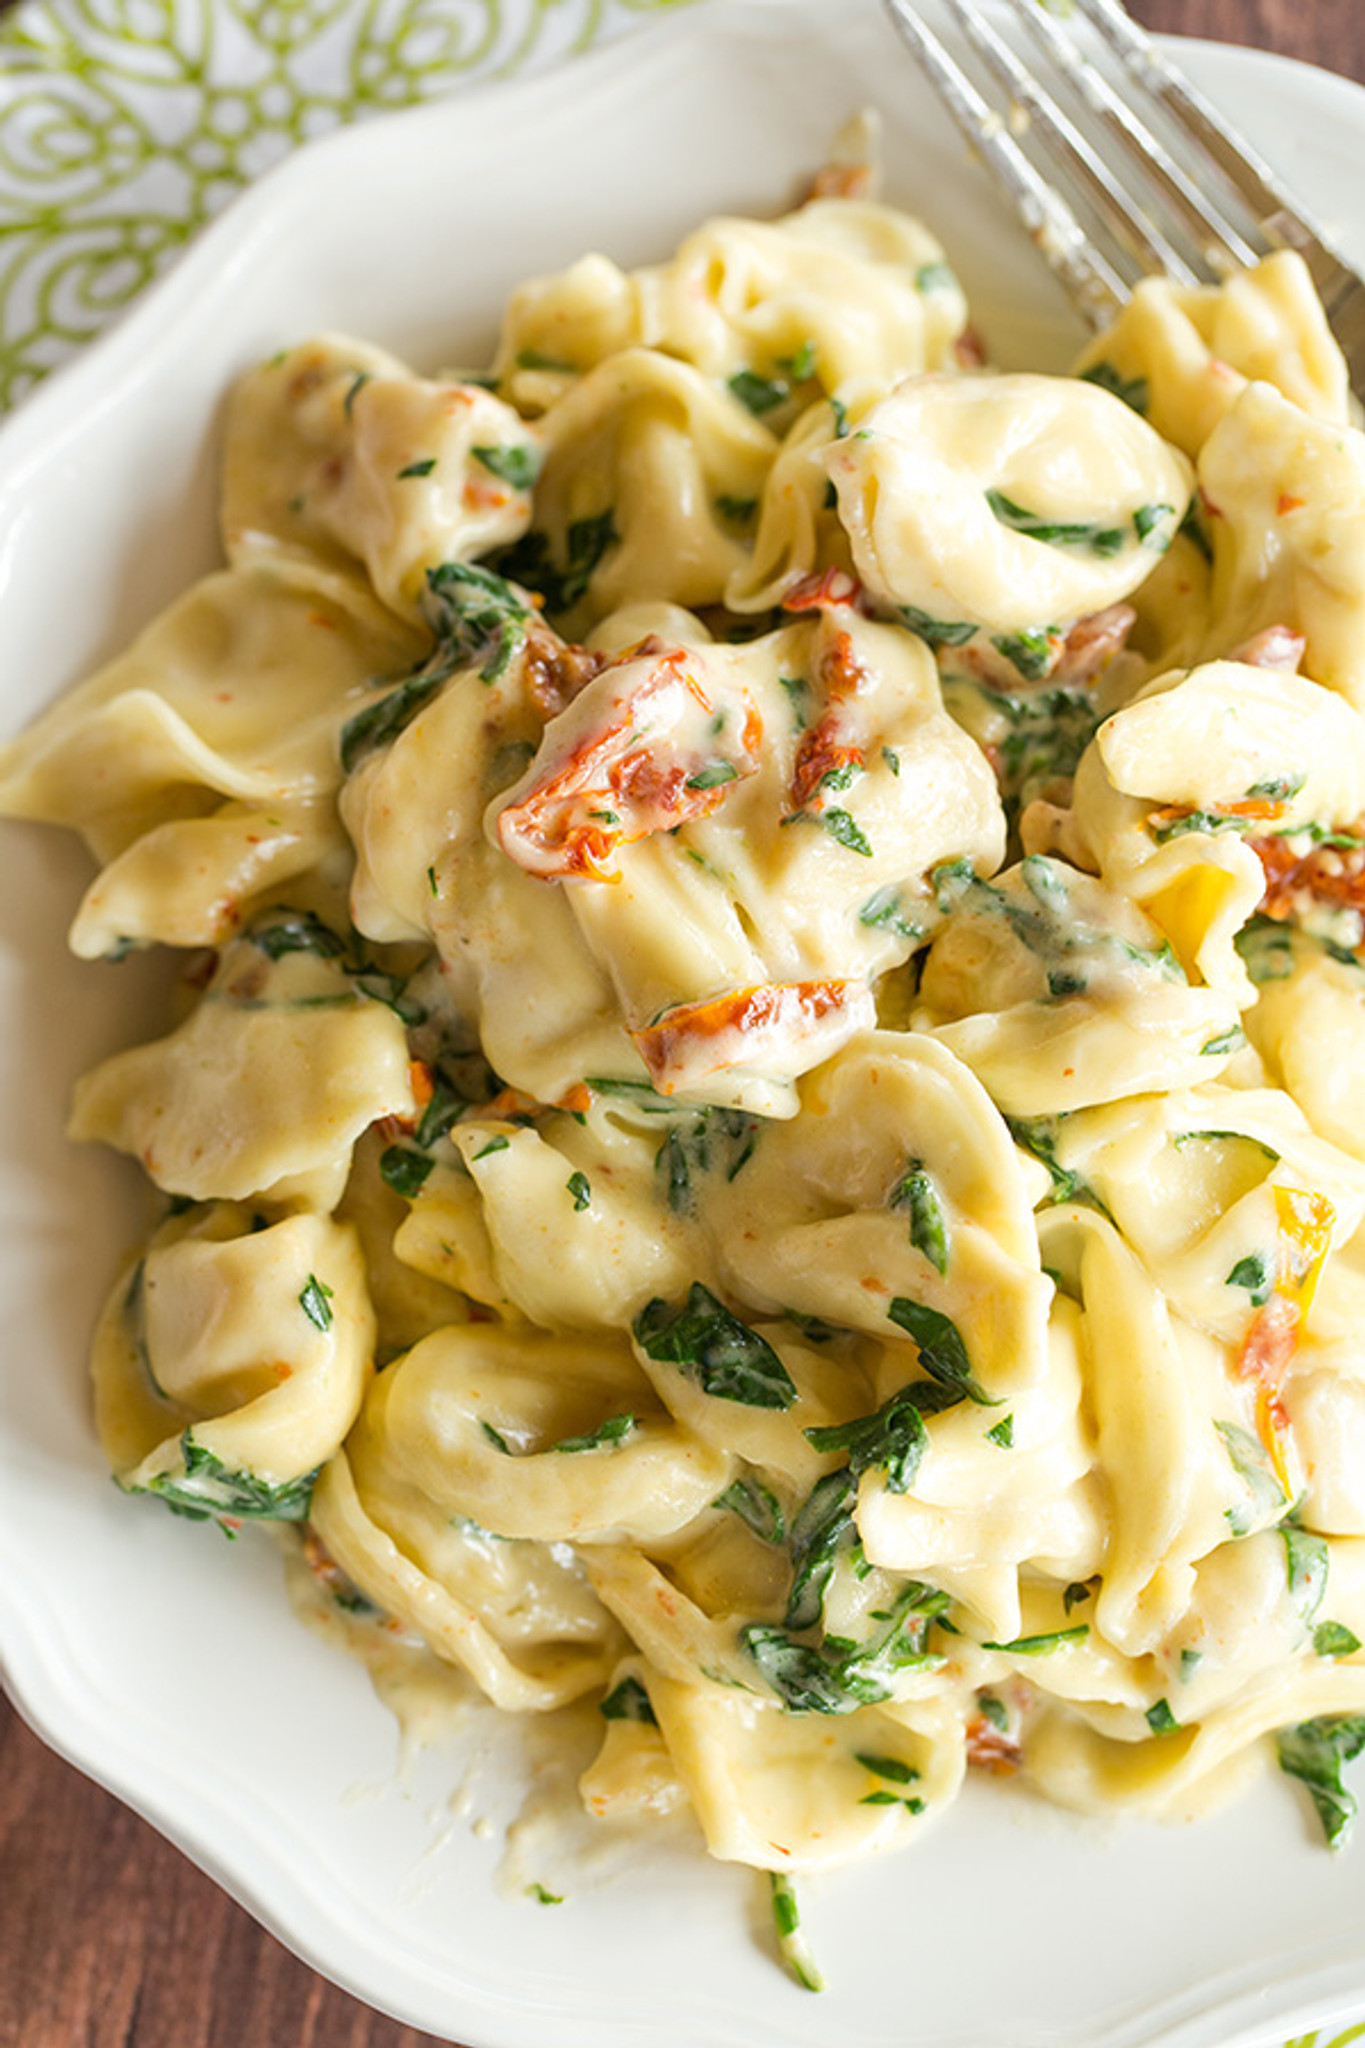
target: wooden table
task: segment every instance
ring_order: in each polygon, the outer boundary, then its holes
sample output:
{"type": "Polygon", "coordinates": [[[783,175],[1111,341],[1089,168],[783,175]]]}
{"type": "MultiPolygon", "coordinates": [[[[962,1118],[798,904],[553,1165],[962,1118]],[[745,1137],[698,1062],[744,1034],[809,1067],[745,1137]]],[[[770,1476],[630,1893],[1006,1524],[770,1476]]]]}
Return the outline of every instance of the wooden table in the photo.
{"type": "MultiPolygon", "coordinates": [[[[425,2048],[433,2039],[370,2011],[298,1962],[147,1825],[44,1748],[0,1694],[0,2048],[425,2048]]],[[[1358,0],[1129,0],[1133,14],[1151,27],[1255,45],[1321,64],[1365,82],[1365,9],[1358,0]]]]}

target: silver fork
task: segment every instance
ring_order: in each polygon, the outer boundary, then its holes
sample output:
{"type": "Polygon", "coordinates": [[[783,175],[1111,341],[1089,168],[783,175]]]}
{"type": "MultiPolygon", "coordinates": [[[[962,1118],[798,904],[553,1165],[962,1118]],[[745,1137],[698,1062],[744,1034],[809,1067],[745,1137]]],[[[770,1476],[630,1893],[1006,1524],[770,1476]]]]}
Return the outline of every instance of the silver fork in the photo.
{"type": "Polygon", "coordinates": [[[1046,86],[976,0],[942,0],[984,72],[984,92],[924,18],[923,0],[883,0],[887,11],[963,132],[1008,193],[1031,237],[1088,323],[1099,327],[1112,319],[1143,275],[1164,274],[1182,283],[1212,282],[1280,248],[1296,249],[1307,264],[1358,391],[1365,391],[1365,282],[1334,252],[1325,235],[1258,157],[1130,18],[1119,0],[1070,0],[1074,26],[1062,27],[1045,0],[994,0],[996,18],[1019,20],[1052,79],[1046,86]]]}

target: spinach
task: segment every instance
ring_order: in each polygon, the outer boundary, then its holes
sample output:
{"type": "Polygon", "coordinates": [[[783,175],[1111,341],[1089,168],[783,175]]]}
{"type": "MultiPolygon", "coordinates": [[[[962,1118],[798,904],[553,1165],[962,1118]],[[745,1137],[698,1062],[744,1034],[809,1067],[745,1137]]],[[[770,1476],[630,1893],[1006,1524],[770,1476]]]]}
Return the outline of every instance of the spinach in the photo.
{"type": "Polygon", "coordinates": [[[946,1274],[949,1249],[946,1217],[934,1182],[918,1159],[912,1159],[889,1197],[888,1206],[893,1210],[908,1213],[911,1241],[941,1276],[946,1274]]]}
{"type": "Polygon", "coordinates": [[[541,465],[540,452],[527,444],[511,444],[473,447],[470,451],[483,467],[516,490],[529,491],[535,482],[541,465]]]}
{"type": "Polygon", "coordinates": [[[1285,1545],[1287,1583],[1291,1598],[1305,1624],[1309,1623],[1320,1607],[1325,1596],[1329,1570],[1328,1546],[1323,1538],[1299,1528],[1291,1522],[1284,1522],[1280,1532],[1285,1545]]]}
{"type": "Polygon", "coordinates": [[[972,638],[978,630],[974,621],[943,621],[935,619],[917,607],[902,604],[896,607],[906,625],[931,646],[959,647],[972,638]]]}
{"type": "Polygon", "coordinates": [[[987,1440],[1000,1448],[1008,1449],[1013,1448],[1013,1416],[1011,1413],[985,1432],[987,1440]]]}
{"type": "Polygon", "coordinates": [[[632,1329],[637,1341],[650,1359],[676,1365],[708,1395],[763,1408],[786,1410],[796,1398],[797,1389],[776,1351],[762,1336],[738,1319],[702,1284],[694,1281],[684,1302],[675,1306],[655,1297],[636,1318],[632,1329]]]}
{"type": "Polygon", "coordinates": [[[1263,1306],[1274,1290],[1275,1272],[1271,1260],[1263,1253],[1253,1253],[1238,1260],[1226,1277],[1226,1285],[1244,1289],[1248,1292],[1252,1306],[1263,1306]]]}
{"type": "Polygon", "coordinates": [[[1244,1536],[1264,1526],[1268,1520],[1282,1511],[1286,1503],[1283,1489],[1271,1470],[1265,1450],[1257,1438],[1237,1424],[1216,1419],[1214,1426],[1223,1441],[1234,1470],[1246,1489],[1246,1497],[1242,1504],[1223,1511],[1234,1536],[1244,1536]]]}
{"type": "Polygon", "coordinates": [[[275,963],[290,953],[303,952],[325,959],[342,958],[348,950],[345,941],[312,912],[282,908],[265,913],[272,922],[258,921],[245,935],[275,963]]]}
{"type": "Polygon", "coordinates": [[[430,1157],[406,1145],[395,1144],[386,1148],[379,1160],[379,1171],[382,1178],[393,1191],[410,1201],[415,1199],[432,1168],[434,1163],[430,1157]]]}
{"type": "Polygon", "coordinates": [[[678,1214],[696,1214],[697,1203],[696,1177],[715,1171],[723,1172],[727,1181],[733,1181],[752,1157],[763,1120],[744,1111],[710,1107],[672,1125],[655,1158],[656,1171],[662,1176],[669,1208],[678,1214]]]}
{"type": "Polygon", "coordinates": [[[840,1554],[852,1547],[856,1539],[853,1517],[857,1486],[849,1467],[844,1467],[819,1479],[793,1521],[790,1544],[793,1572],[784,1621],[788,1629],[807,1629],[819,1623],[826,1593],[840,1554]]]}
{"type": "Polygon", "coordinates": [[[1356,1813],[1356,1799],[1342,1784],[1342,1768],[1365,1748],[1365,1715],[1321,1716],[1280,1730],[1276,1737],[1279,1765],[1287,1774],[1299,1778],[1308,1788],[1330,1848],[1337,1849],[1346,1844],[1356,1813]]]}
{"type": "Polygon", "coordinates": [[[900,1759],[882,1755],[881,1754],[855,1753],[857,1761],[874,1775],[893,1783],[910,1784],[918,1781],[921,1775],[918,1769],[900,1759]]]}
{"type": "Polygon", "coordinates": [[[1086,1582],[1071,1582],[1064,1591],[1063,1598],[1064,1613],[1069,1616],[1074,1606],[1084,1603],[1092,1597],[1092,1586],[1086,1582]]]}
{"type": "Polygon", "coordinates": [[[786,378],[766,378],[746,368],[727,378],[728,388],[737,400],[753,415],[760,417],[784,404],[791,395],[791,384],[786,378]]]}
{"type": "Polygon", "coordinates": [[[729,523],[742,526],[751,523],[758,510],[758,499],[722,494],[715,499],[715,507],[720,516],[729,523]]]}
{"type": "Polygon", "coordinates": [[[1245,1035],[1240,1024],[1235,1024],[1224,1032],[1211,1037],[1198,1048],[1200,1056],[1222,1056],[1230,1054],[1246,1043],[1245,1035]]]}
{"type": "Polygon", "coordinates": [[[622,1413],[609,1418],[590,1433],[561,1439],[552,1448],[556,1453],[575,1454],[613,1447],[622,1442],[633,1433],[637,1425],[637,1417],[632,1413],[622,1413]]]}
{"type": "Polygon", "coordinates": [[[1024,537],[1056,546],[1083,548],[1102,557],[1114,556],[1122,550],[1127,536],[1121,527],[1102,527],[1092,523],[1071,523],[1049,520],[1019,505],[997,489],[988,489],[985,494],[989,508],[1000,523],[1024,537]]]}
{"type": "Polygon", "coordinates": [[[816,1993],[825,1991],[825,1981],[801,1932],[799,1910],[791,1879],[784,1873],[773,1871],[769,1873],[770,1893],[779,1954],[788,1972],[803,1989],[816,1993]]]}
{"type": "Polygon", "coordinates": [[[659,1095],[647,1081],[597,1076],[587,1076],[584,1084],[595,1093],[617,1098],[623,1104],[650,1115],[677,1115],[677,1105],[666,1097],[659,1095]]]}
{"type": "Polygon", "coordinates": [[[784,826],[800,823],[811,823],[821,826],[839,843],[849,850],[867,858],[873,857],[873,847],[849,812],[841,808],[834,807],[817,811],[803,809],[783,817],[779,822],[784,826]]]}
{"type": "Polygon", "coordinates": [[[1164,1696],[1146,1710],[1145,1717],[1153,1733],[1159,1737],[1178,1731],[1181,1723],[1164,1696]]]}
{"type": "Polygon", "coordinates": [[[987,1641],[980,1644],[981,1649],[1019,1655],[1037,1656],[1047,1654],[1087,1638],[1090,1625],[1082,1623],[1061,1630],[1030,1635],[1004,1641],[987,1641]]]}
{"type": "Polygon", "coordinates": [[[591,1207],[591,1190],[590,1183],[586,1175],[580,1171],[576,1171],[569,1177],[566,1188],[572,1199],[574,1211],[580,1212],[591,1207]]]}
{"type": "Polygon", "coordinates": [[[507,582],[487,569],[472,564],[445,562],[427,571],[427,614],[436,639],[432,654],[409,675],[355,715],[341,728],[340,755],[343,770],[349,774],[367,754],[393,741],[457,671],[478,664],[480,679],[488,684],[498,680],[524,641],[531,612],[507,582]]]}
{"type": "Polygon", "coordinates": [[[978,1403],[990,1404],[991,1398],[981,1387],[972,1373],[966,1346],[956,1325],[943,1313],[929,1306],[897,1296],[888,1304],[888,1318],[911,1337],[918,1347],[921,1365],[935,1380],[978,1403]]]}
{"type": "Polygon", "coordinates": [[[1362,1648],[1360,1640],[1346,1625],[1330,1620],[1319,1623],[1313,1634],[1313,1648],[1316,1655],[1333,1657],[1353,1655],[1362,1648]]]}
{"type": "Polygon", "coordinates": [[[876,891],[858,910],[858,920],[863,926],[888,929],[913,944],[924,937],[921,925],[905,913],[898,885],[888,884],[876,891]]]}
{"type": "Polygon", "coordinates": [[[1056,1155],[1064,1115],[1028,1119],[1006,1117],[1005,1121],[1015,1143],[1047,1168],[1052,1184],[1047,1200],[1048,1205],[1070,1203],[1090,1207],[1112,1221],[1107,1207],[1083,1176],[1060,1165],[1056,1155]]]}
{"type": "Polygon", "coordinates": [[[711,1503],[714,1508],[734,1513],[762,1541],[771,1545],[781,1544],[786,1538],[786,1520],[780,1503],[774,1493],[753,1476],[747,1476],[736,1480],[711,1503]]]}
{"type": "Polygon", "coordinates": [[[499,569],[516,582],[540,592],[550,613],[569,612],[586,594],[590,581],[607,550],[620,539],[611,507],[601,512],[569,522],[565,538],[565,558],[562,568],[552,557],[548,536],[535,528],[499,556],[499,569]]]}
{"type": "Polygon", "coordinates": [[[299,1304],[304,1313],[317,1329],[324,1333],[330,1330],[333,1319],[331,1304],[334,1290],[310,1272],[298,1298],[299,1304]]]}
{"type": "Polygon", "coordinates": [[[802,1434],[820,1453],[846,1452],[848,1456],[847,1477],[854,1482],[868,1469],[885,1467],[887,1491],[903,1495],[913,1483],[928,1440],[922,1414],[937,1412],[963,1398],[960,1391],[947,1389],[932,1381],[911,1382],[889,1397],[875,1412],[839,1425],[806,1428],[802,1434]]]}
{"type": "Polygon", "coordinates": [[[918,292],[925,293],[958,288],[958,282],[954,272],[945,261],[937,260],[919,266],[915,275],[915,287],[918,292]]]}
{"type": "Polygon", "coordinates": [[[398,480],[403,480],[428,477],[436,468],[436,457],[416,459],[402,468],[396,473],[398,480]]]}
{"type": "Polygon", "coordinates": [[[1014,634],[991,635],[991,644],[1026,680],[1039,681],[1049,672],[1060,637],[1055,627],[1041,626],[1014,634]]]}
{"type": "Polygon", "coordinates": [[[827,1639],[819,1646],[798,1642],[785,1628],[755,1624],[742,1629],[740,1641],[787,1712],[845,1714],[892,1697],[896,1675],[908,1669],[939,1669],[945,1660],[925,1649],[929,1623],[949,1606],[948,1595],[919,1581],[909,1581],[881,1619],[881,1628],[863,1642],[827,1639]]]}
{"type": "Polygon", "coordinates": [[[1150,395],[1148,382],[1144,377],[1124,378],[1113,364],[1101,359],[1080,373],[1082,380],[1091,382],[1108,391],[1144,418],[1148,410],[1150,395]]]}
{"type": "Polygon", "coordinates": [[[1072,777],[1100,721],[1092,694],[1084,688],[1055,685],[1022,696],[993,691],[982,694],[989,707],[1007,717],[1011,726],[998,746],[998,774],[1007,811],[1011,820],[1043,785],[1056,778],[1072,777]]]}
{"type": "Polygon", "coordinates": [[[629,1675],[599,1702],[599,1713],[608,1720],[620,1720],[657,1726],[657,1719],[646,1689],[639,1679],[629,1675]]]}
{"type": "Polygon", "coordinates": [[[265,1481],[248,1471],[230,1469],[217,1456],[196,1442],[189,1428],[179,1440],[183,1474],[162,1473],[154,1476],[146,1486],[130,1489],[150,1493],[176,1513],[191,1519],[227,1518],[231,1519],[300,1522],[307,1518],[320,1466],[298,1477],[278,1484],[265,1481]]]}
{"type": "Polygon", "coordinates": [[[447,673],[479,662],[480,680],[488,684],[499,679],[524,641],[531,611],[508,582],[489,570],[470,563],[445,562],[427,571],[428,607],[444,659],[450,663],[447,673]]]}

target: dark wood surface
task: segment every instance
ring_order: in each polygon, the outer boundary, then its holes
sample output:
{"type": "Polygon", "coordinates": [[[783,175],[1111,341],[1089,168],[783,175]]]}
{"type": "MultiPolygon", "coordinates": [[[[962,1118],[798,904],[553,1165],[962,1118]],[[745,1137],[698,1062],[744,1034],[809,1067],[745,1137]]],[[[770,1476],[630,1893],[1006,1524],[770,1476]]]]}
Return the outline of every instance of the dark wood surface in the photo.
{"type": "MultiPolygon", "coordinates": [[[[324,1981],[289,1954],[147,1825],[44,1748],[0,1694],[0,2048],[426,2048],[433,2038],[381,2017],[324,1981]]],[[[1131,0],[1131,11],[1148,26],[1264,47],[1323,65],[1365,82],[1365,7],[1360,0],[1131,0]]]]}

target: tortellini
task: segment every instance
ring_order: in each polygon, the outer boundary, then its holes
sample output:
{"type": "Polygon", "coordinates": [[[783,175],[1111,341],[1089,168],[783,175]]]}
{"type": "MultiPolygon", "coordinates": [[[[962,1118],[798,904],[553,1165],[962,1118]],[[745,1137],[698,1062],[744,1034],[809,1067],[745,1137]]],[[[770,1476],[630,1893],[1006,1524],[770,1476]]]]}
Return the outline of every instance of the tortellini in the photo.
{"type": "Polygon", "coordinates": [[[938,641],[964,637],[974,627],[1000,637],[1042,631],[1104,609],[1135,589],[1170,542],[1189,503],[1194,478],[1186,460],[1110,393],[1084,381],[1022,374],[965,378],[925,376],[906,382],[864,416],[856,431],[832,446],[826,458],[857,570],[875,596],[938,641]]]}
{"type": "Polygon", "coordinates": [[[1182,1813],[1220,1792],[1273,1738],[1288,1772],[1317,1783],[1334,1840],[1350,1812],[1340,1753],[1365,1704],[1365,1110],[1365,638],[1359,566],[1365,443],[1346,423],[1343,369],[1296,257],[1212,289],[1147,284],[1071,377],[986,372],[960,287],[929,228],[868,196],[861,156],[780,221],[711,220],[643,270],[591,254],[513,295],[491,374],[426,375],[349,336],[308,337],[244,376],[228,404],[220,522],[227,561],[0,754],[0,809],[79,829],[99,864],[70,933],[86,958],[164,943],[184,954],[162,1035],[110,1055],[77,1085],[69,1129],[138,1159],[163,1212],[116,1281],[94,1342],[96,1423],[119,1486],[189,1516],[295,1525],[294,1575],[387,1684],[573,1721],[583,1807],[599,1823],[690,1810],[712,1855],[786,1877],[914,1843],[951,1805],[968,1769],[1024,1773],[1059,1802],[1182,1813]]]}

